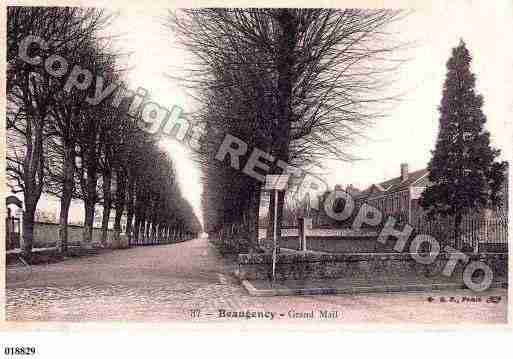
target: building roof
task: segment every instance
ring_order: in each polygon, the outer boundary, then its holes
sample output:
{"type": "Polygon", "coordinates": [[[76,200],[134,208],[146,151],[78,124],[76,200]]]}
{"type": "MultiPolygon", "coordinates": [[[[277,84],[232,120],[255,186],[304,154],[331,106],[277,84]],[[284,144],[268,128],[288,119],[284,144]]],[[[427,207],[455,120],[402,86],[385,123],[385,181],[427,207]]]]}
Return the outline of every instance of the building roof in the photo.
{"type": "Polygon", "coordinates": [[[429,181],[427,177],[428,173],[428,169],[420,169],[422,170],[415,171],[408,173],[408,178],[404,182],[400,176],[378,183],[372,185],[360,193],[356,198],[364,198],[374,194],[388,194],[406,190],[414,184],[420,187],[424,187],[429,185],[429,181]]]}

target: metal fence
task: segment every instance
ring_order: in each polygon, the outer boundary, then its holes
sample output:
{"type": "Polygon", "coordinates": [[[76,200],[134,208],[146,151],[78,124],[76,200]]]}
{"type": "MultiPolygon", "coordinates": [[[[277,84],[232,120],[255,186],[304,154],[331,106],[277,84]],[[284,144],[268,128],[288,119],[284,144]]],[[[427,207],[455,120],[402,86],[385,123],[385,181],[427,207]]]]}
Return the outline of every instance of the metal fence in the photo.
{"type": "Polygon", "coordinates": [[[455,223],[453,218],[441,218],[434,220],[419,219],[414,227],[417,233],[427,234],[432,236],[438,240],[442,245],[448,245],[454,248],[466,251],[481,252],[507,252],[508,248],[508,219],[504,217],[480,218],[465,218],[464,216],[460,226],[459,237],[456,239],[455,223]]]}

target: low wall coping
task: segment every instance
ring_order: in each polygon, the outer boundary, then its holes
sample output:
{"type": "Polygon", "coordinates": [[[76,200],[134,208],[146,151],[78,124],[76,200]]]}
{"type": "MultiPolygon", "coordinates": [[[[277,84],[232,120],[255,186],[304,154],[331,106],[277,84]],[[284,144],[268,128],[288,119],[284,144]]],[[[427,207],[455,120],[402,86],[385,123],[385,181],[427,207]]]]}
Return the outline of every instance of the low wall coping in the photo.
{"type": "MultiPolygon", "coordinates": [[[[328,239],[338,240],[353,239],[367,239],[377,237],[379,233],[374,231],[357,230],[347,229],[333,229],[335,228],[327,229],[328,228],[322,229],[318,228],[310,229],[306,228],[305,233],[307,240],[314,240],[319,238],[328,239]]],[[[299,231],[297,227],[293,228],[281,228],[281,237],[287,238],[294,237],[298,237],[299,231]]],[[[259,229],[260,233],[264,232],[264,229],[259,229]]]]}
{"type": "Polygon", "coordinates": [[[346,237],[357,238],[376,237],[378,236],[378,232],[372,231],[367,231],[347,229],[326,229],[314,228],[312,229],[307,229],[306,232],[307,240],[309,236],[310,237],[340,237],[336,238],[341,240],[348,239],[346,237]]]}
{"type": "MultiPolygon", "coordinates": [[[[42,225],[53,226],[57,226],[61,225],[59,223],[47,222],[36,221],[35,220],[34,225],[42,225]]],[[[84,227],[83,225],[69,224],[67,224],[67,227],[69,227],[83,229],[84,227]]],[[[103,228],[101,227],[93,227],[93,229],[97,229],[101,230],[103,228]]],[[[114,231],[114,229],[108,229],[108,231],[114,231]]]]}
{"type": "MultiPolygon", "coordinates": [[[[351,262],[377,260],[388,261],[386,260],[403,261],[412,260],[411,253],[348,253],[326,254],[308,252],[306,253],[284,254],[280,254],[277,261],[280,263],[289,263],[308,262],[312,263],[319,262],[351,262]]],[[[239,254],[238,261],[240,265],[265,264],[272,264],[272,254],[239,254]]],[[[507,259],[508,253],[466,253],[470,260],[499,259],[507,259]]],[[[448,260],[452,254],[443,252],[435,255],[443,260],[448,260]]]]}

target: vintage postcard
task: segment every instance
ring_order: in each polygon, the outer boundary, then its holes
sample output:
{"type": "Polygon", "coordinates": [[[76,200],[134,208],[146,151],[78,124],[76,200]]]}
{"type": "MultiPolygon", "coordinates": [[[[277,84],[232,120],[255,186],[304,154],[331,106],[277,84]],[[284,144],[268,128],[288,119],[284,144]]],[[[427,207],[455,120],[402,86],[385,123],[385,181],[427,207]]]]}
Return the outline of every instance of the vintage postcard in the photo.
{"type": "MultiPolygon", "coordinates": [[[[342,1],[325,4],[230,4],[122,3],[41,4],[8,2],[3,8],[4,90],[4,220],[4,330],[48,328],[48,323],[79,325],[113,323],[127,329],[134,322],[150,327],[171,324],[216,328],[261,325],[279,331],[290,328],[345,329],[382,326],[460,328],[476,325],[497,328],[508,327],[509,220],[513,102],[512,30],[513,8],[512,2],[459,1],[410,4],[406,2],[350,3],[342,1]]],[[[5,356],[38,354],[35,346],[5,345],[5,356]]]]}

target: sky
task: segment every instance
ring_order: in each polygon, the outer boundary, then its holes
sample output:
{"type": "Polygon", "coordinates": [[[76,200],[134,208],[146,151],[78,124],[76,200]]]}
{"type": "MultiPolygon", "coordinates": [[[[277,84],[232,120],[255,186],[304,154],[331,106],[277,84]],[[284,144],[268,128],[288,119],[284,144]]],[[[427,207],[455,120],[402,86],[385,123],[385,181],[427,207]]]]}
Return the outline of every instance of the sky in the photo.
{"type": "MultiPolygon", "coordinates": [[[[171,31],[165,27],[168,10],[164,8],[154,8],[150,6],[145,8],[129,7],[116,10],[117,14],[109,27],[111,34],[115,36],[113,43],[114,48],[124,54],[120,60],[127,70],[126,79],[131,89],[144,88],[150,93],[152,100],[169,109],[176,105],[181,107],[186,112],[192,111],[190,98],[179,84],[169,79],[166,75],[175,74],[185,65],[184,60],[187,56],[183,49],[179,48],[175,42],[171,31]]],[[[198,218],[202,222],[200,198],[202,188],[200,180],[200,172],[197,165],[193,160],[191,150],[176,140],[162,140],[161,147],[167,150],[172,157],[176,170],[179,184],[183,195],[190,203],[198,218]]]]}
{"type": "Polygon", "coordinates": [[[513,19],[511,6],[501,6],[501,1],[493,2],[493,8],[487,1],[473,2],[453,1],[438,10],[418,10],[397,25],[399,40],[415,43],[407,56],[410,60],[401,67],[399,77],[395,86],[405,93],[401,100],[389,114],[366,133],[370,140],[361,142],[359,147],[354,149],[355,155],[366,159],[350,163],[329,163],[329,183],[353,184],[363,189],[372,183],[399,176],[401,162],[407,162],[411,171],[427,167],[435,143],[438,127],[438,107],[440,103],[443,83],[446,73],[445,65],[451,53],[451,49],[458,45],[460,37],[464,40],[473,57],[472,68],[477,78],[476,84],[477,92],[483,94],[485,103],[483,110],[488,119],[487,128],[491,133],[493,145],[501,149],[504,160],[511,155],[512,86],[513,72],[511,46],[507,46],[511,41],[513,19]]]}
{"type": "MultiPolygon", "coordinates": [[[[362,159],[351,163],[328,161],[324,162],[327,182],[331,186],[352,184],[362,189],[373,183],[398,176],[401,163],[407,162],[411,171],[426,167],[436,138],[438,126],[438,107],[446,71],[445,64],[451,53],[451,48],[458,45],[460,38],[464,39],[473,58],[472,68],[477,77],[477,92],[484,96],[485,104],[483,109],[488,119],[487,127],[492,135],[492,144],[503,151],[502,159],[509,159],[511,152],[512,115],[513,107],[513,82],[512,49],[508,45],[512,37],[513,12],[511,2],[493,2],[493,6],[484,1],[462,1],[458,0],[432,8],[425,8],[416,10],[392,28],[396,39],[413,44],[404,55],[410,60],[403,65],[393,87],[405,95],[387,114],[387,118],[382,119],[366,132],[367,140],[361,140],[351,153],[362,159]]],[[[158,103],[169,108],[177,104],[187,112],[193,111],[192,103],[178,83],[166,77],[165,73],[172,73],[186,64],[187,54],[174,43],[173,35],[164,25],[167,12],[166,8],[149,6],[120,9],[109,30],[115,37],[113,45],[125,54],[122,61],[128,70],[126,75],[131,88],[135,89],[139,86],[146,88],[158,103]]],[[[200,171],[192,159],[189,149],[176,142],[170,141],[163,144],[173,158],[178,174],[178,180],[184,195],[190,202],[197,215],[201,218],[200,196],[201,192],[200,171]]]]}

